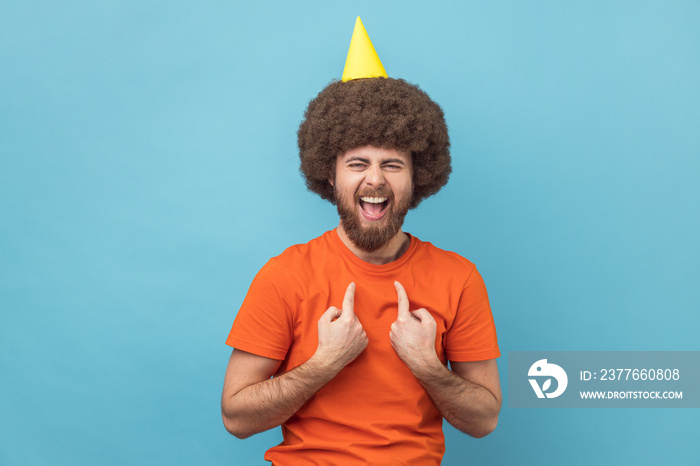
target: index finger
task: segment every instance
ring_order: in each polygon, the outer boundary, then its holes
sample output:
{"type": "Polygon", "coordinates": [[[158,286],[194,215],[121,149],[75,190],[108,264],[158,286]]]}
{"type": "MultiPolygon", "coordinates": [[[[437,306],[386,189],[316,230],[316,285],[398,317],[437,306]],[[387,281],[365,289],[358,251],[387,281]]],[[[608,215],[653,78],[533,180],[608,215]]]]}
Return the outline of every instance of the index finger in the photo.
{"type": "Polygon", "coordinates": [[[355,283],[351,282],[347,287],[343,301],[342,307],[343,313],[347,312],[354,313],[354,305],[355,283]]]}
{"type": "Polygon", "coordinates": [[[396,281],[394,283],[397,292],[398,298],[398,315],[400,316],[403,314],[409,314],[409,300],[406,292],[404,288],[400,282],[396,281]]]}

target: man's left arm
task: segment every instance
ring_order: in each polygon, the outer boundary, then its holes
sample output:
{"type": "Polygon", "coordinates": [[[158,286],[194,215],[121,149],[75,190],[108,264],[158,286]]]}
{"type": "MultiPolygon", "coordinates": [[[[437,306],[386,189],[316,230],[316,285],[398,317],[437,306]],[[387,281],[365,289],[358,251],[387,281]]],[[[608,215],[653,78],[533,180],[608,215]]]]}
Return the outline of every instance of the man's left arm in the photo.
{"type": "Polygon", "coordinates": [[[411,369],[414,374],[431,398],[440,412],[450,424],[461,431],[478,438],[486,436],[494,430],[498,421],[498,417],[501,406],[501,394],[499,376],[495,359],[472,362],[451,362],[452,371],[448,370],[438,359],[436,364],[429,366],[418,366],[411,369]]]}
{"type": "Polygon", "coordinates": [[[456,428],[474,437],[482,437],[495,430],[502,400],[498,370],[495,360],[467,362],[451,362],[452,371],[446,368],[439,359],[435,351],[436,323],[431,314],[425,308],[409,312],[409,301],[402,284],[395,282],[398,298],[398,314],[396,322],[392,326],[390,336],[392,345],[398,355],[425,389],[445,419],[456,428]]]}

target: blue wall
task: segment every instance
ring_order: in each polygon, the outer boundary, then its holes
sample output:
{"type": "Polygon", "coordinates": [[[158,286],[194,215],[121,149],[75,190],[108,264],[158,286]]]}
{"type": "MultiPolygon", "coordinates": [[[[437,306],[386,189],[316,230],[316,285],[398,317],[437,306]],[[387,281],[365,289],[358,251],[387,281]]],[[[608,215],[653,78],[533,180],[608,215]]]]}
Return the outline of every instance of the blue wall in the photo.
{"type": "MultiPolygon", "coordinates": [[[[305,2],[4,2],[0,15],[0,465],[261,464],[264,450],[281,439],[277,431],[240,441],[228,435],[220,423],[219,400],[229,349],[223,343],[252,277],[267,259],[292,244],[306,241],[337,225],[335,209],[307,192],[298,173],[295,133],[306,104],[327,82],[340,76],[356,15],[360,14],[389,74],[420,84],[445,110],[452,136],[454,172],[448,187],[408,216],[405,230],[476,262],[488,286],[503,354],[499,364],[505,392],[508,350],[698,350],[700,284],[700,4],[696,1],[503,1],[471,2],[305,2]]],[[[486,439],[473,440],[448,427],[445,464],[699,464],[696,410],[509,410],[506,400],[498,429],[486,439]]]]}

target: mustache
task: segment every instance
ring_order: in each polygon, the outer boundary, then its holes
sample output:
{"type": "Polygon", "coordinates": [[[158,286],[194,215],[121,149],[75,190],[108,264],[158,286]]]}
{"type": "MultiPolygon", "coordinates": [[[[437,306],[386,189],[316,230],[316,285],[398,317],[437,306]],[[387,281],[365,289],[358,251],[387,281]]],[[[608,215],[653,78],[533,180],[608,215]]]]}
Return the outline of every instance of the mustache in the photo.
{"type": "Polygon", "coordinates": [[[393,201],[394,197],[393,192],[389,189],[366,189],[360,192],[358,191],[355,195],[355,201],[357,201],[362,197],[385,197],[393,201]]]}

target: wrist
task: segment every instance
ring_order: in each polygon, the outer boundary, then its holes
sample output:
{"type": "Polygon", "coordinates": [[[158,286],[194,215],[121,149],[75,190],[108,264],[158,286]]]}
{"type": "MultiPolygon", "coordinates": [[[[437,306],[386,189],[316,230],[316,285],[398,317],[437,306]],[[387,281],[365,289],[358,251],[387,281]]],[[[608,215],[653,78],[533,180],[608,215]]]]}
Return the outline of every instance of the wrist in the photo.
{"type": "Polygon", "coordinates": [[[435,353],[424,356],[418,359],[414,360],[411,364],[407,364],[414,376],[421,381],[429,380],[433,379],[446,369],[435,353]]]}
{"type": "Polygon", "coordinates": [[[304,364],[312,374],[321,378],[329,380],[339,373],[343,366],[337,367],[338,365],[331,362],[330,358],[317,352],[304,364]]]}

